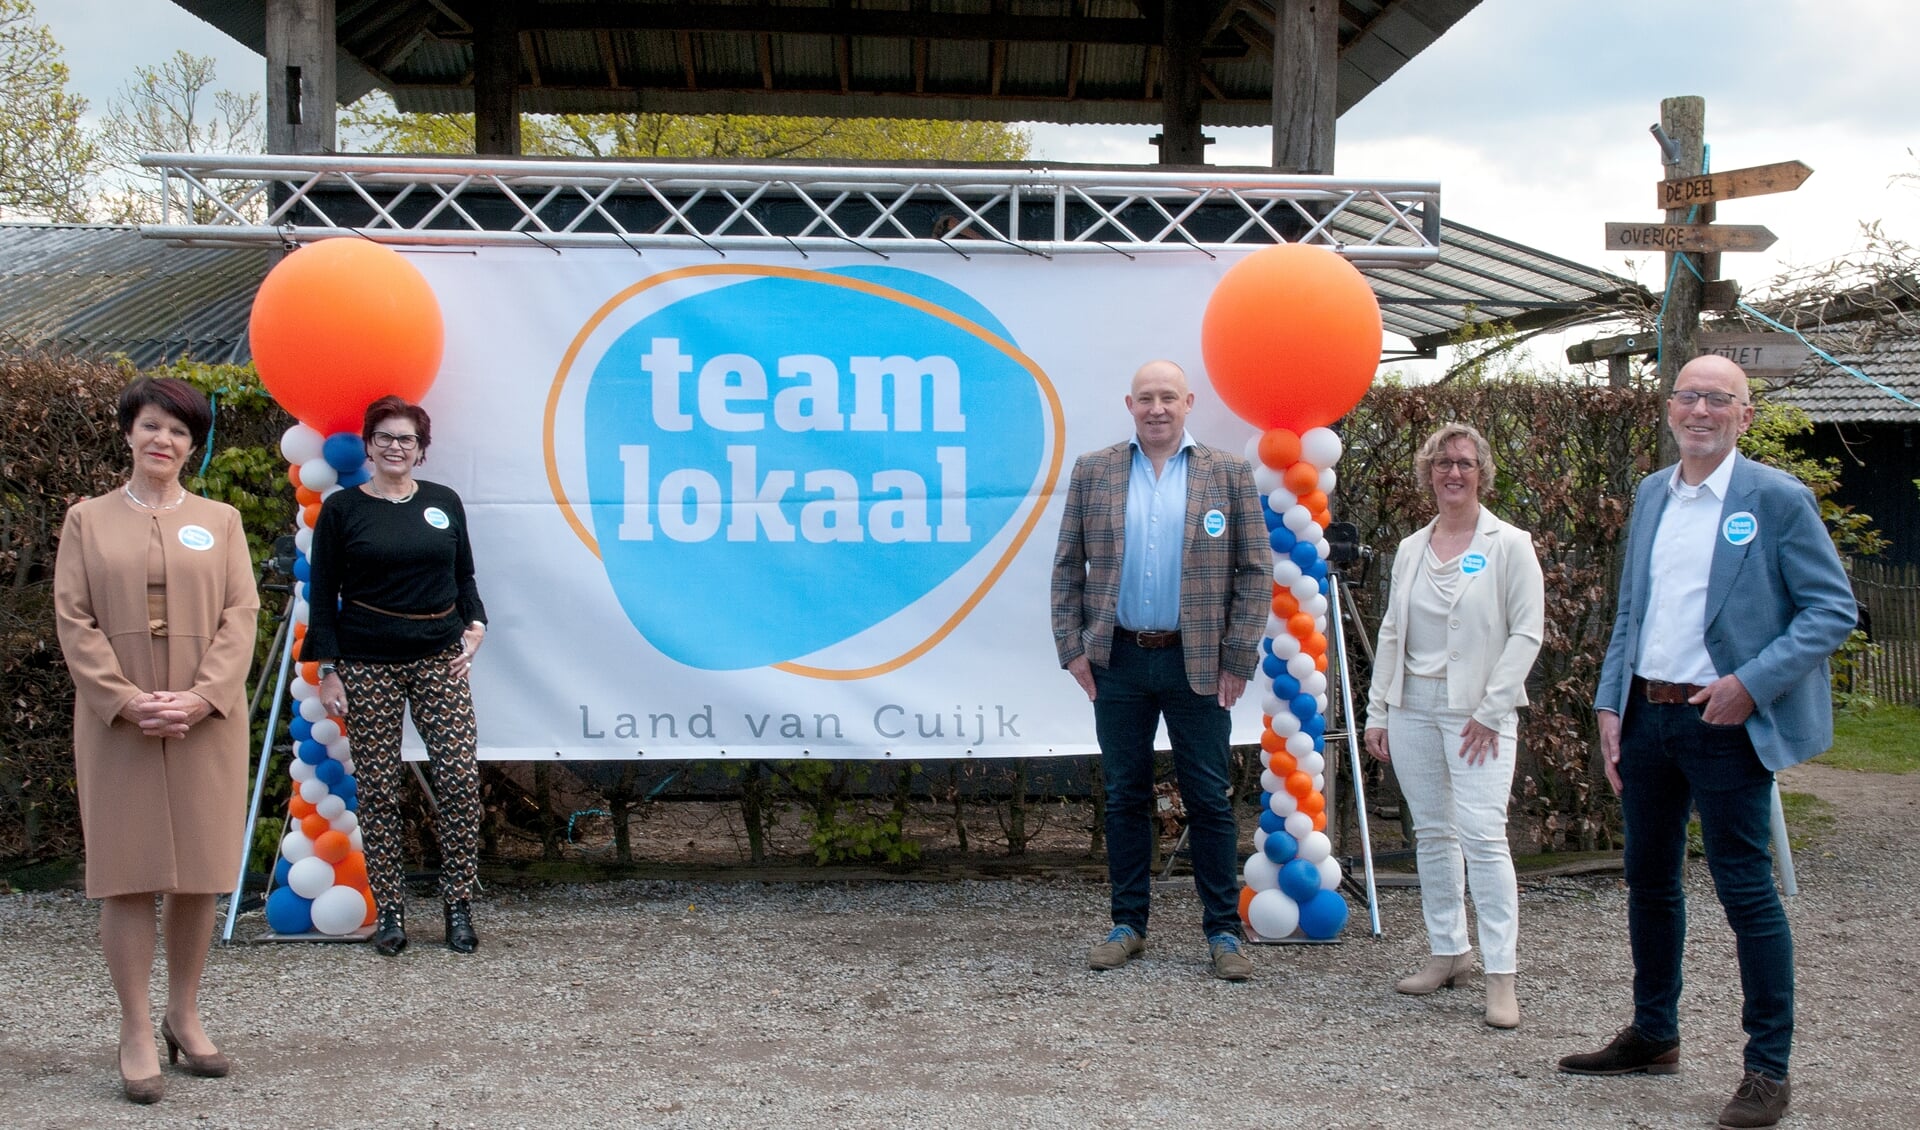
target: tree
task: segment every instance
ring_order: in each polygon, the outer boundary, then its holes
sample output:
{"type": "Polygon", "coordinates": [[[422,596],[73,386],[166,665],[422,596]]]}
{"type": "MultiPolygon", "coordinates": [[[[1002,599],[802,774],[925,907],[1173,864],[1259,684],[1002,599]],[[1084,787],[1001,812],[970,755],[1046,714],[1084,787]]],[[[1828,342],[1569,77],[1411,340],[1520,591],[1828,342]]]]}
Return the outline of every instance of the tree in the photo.
{"type": "MultiPolygon", "coordinates": [[[[138,164],[143,153],[256,153],[264,150],[264,118],[259,95],[213,89],[217,69],[213,58],[180,51],[157,67],[136,67],[134,79],[109,102],[109,116],[101,128],[98,144],[115,171],[103,194],[108,218],[115,223],[154,223],[161,218],[161,187],[157,173],[138,164]]],[[[187,212],[175,216],[177,222],[209,223],[220,214],[220,201],[252,217],[263,213],[265,203],[257,195],[248,198],[249,183],[211,181],[184,203],[187,212]]]]}
{"type": "MultiPolygon", "coordinates": [[[[686,115],[648,114],[528,115],[523,123],[523,151],[530,156],[645,159],[689,158],[858,159],[881,161],[1015,161],[1025,159],[1032,143],[1028,132],[1005,123],[726,115],[686,115]]],[[[375,94],[356,103],[341,116],[341,134],[369,153],[472,154],[475,134],[472,115],[399,113],[385,96],[375,94]]]]}
{"type": "Polygon", "coordinates": [[[80,121],[87,106],[85,99],[67,92],[68,69],[62,61],[62,51],[46,26],[38,24],[32,0],[0,0],[0,215],[24,215],[68,222],[85,220],[88,185],[97,157],[80,121]]]}

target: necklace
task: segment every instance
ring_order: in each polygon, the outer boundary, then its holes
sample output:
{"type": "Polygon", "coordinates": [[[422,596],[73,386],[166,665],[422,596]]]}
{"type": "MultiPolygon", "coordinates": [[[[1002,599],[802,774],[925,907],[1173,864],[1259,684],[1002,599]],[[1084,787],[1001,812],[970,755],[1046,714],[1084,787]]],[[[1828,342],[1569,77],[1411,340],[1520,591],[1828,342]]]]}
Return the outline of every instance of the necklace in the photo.
{"type": "Polygon", "coordinates": [[[393,497],[382,493],[370,483],[366,484],[367,492],[375,497],[396,505],[410,501],[418,493],[419,485],[415,480],[406,494],[398,497],[393,497]]]}
{"type": "Polygon", "coordinates": [[[144,509],[152,511],[165,511],[177,508],[184,500],[186,492],[182,487],[179,496],[170,503],[149,503],[141,499],[133,490],[131,481],[123,487],[124,494],[134,503],[144,509]]]}

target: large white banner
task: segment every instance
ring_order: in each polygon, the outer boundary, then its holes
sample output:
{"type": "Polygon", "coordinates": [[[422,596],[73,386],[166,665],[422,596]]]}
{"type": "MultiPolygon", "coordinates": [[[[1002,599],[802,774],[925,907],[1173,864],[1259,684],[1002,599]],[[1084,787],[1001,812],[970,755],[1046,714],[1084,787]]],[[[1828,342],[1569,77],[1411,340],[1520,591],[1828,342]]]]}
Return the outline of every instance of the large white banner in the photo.
{"type": "MultiPolygon", "coordinates": [[[[937,253],[786,256],[485,249],[407,252],[433,285],[446,319],[447,356],[426,402],[435,426],[423,477],[453,486],[465,499],[491,632],[473,674],[483,756],[495,758],[896,757],[1034,756],[1096,753],[1091,706],[1057,662],[1049,622],[1049,573],[1072,458],[1132,433],[1124,399],[1132,371],[1157,356],[1183,364],[1199,398],[1189,427],[1197,439],[1238,453],[1252,433],[1213,398],[1200,360],[1199,329],[1206,297],[1233,259],[1190,252],[1107,257],[937,253]]],[[[1256,739],[1259,709],[1252,694],[1235,710],[1235,741],[1256,739]]]]}

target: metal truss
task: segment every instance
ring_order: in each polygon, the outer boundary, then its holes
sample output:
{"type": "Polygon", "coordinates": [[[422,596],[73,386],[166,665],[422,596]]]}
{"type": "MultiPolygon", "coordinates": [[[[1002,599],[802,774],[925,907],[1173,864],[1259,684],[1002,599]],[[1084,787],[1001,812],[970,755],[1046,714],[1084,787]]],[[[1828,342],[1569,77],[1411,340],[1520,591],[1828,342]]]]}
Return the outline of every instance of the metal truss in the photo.
{"type": "Polygon", "coordinates": [[[1144,168],[935,168],[601,162],[506,159],[160,154],[141,158],[163,178],[161,223],[141,226],[143,236],[191,244],[297,244],[346,234],[407,245],[591,247],[666,249],[839,251],[1022,254],[1217,252],[1287,242],[1326,246],[1365,268],[1419,268],[1438,260],[1441,228],[1439,182],[1237,173],[1170,172],[1144,168]]]}

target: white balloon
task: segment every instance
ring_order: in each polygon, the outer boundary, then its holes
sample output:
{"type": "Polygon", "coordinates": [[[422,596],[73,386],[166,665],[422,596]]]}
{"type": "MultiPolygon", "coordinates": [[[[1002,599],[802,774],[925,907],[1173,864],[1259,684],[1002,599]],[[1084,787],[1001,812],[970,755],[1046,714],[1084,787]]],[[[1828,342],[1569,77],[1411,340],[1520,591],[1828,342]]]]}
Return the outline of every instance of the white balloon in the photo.
{"type": "Polygon", "coordinates": [[[1323,536],[1316,541],[1315,545],[1316,553],[1320,560],[1325,561],[1330,559],[1331,551],[1331,545],[1328,539],[1323,536]]]}
{"type": "Polygon", "coordinates": [[[1281,791],[1284,787],[1284,781],[1269,769],[1262,769],[1260,777],[1261,788],[1268,793],[1281,791]]]}
{"type": "Polygon", "coordinates": [[[1280,791],[1273,794],[1269,804],[1270,810],[1282,817],[1288,817],[1298,812],[1298,800],[1290,794],[1284,791],[1280,791]]]}
{"type": "Polygon", "coordinates": [[[307,601],[308,583],[303,581],[295,580],[289,588],[294,601],[303,603],[307,601]]]}
{"type": "Polygon", "coordinates": [[[1322,774],[1325,766],[1324,754],[1316,750],[1310,750],[1306,753],[1295,756],[1300,770],[1312,776],[1322,774]]]}
{"type": "Polygon", "coordinates": [[[1285,623],[1269,610],[1266,626],[1263,633],[1264,638],[1270,640],[1287,634],[1285,623]]]}
{"type": "Polygon", "coordinates": [[[295,781],[303,783],[315,779],[316,772],[314,767],[303,760],[296,758],[289,765],[289,775],[295,781]]]}
{"type": "Polygon", "coordinates": [[[367,906],[364,896],[356,889],[338,884],[322,892],[314,900],[310,909],[315,931],[332,936],[343,936],[358,928],[365,919],[367,906]]]}
{"type": "Polygon", "coordinates": [[[1325,595],[1317,592],[1313,597],[1302,603],[1302,609],[1312,615],[1318,620],[1327,616],[1329,612],[1329,601],[1325,595]]]}
{"type": "Polygon", "coordinates": [[[1264,845],[1270,834],[1263,829],[1256,827],[1253,834],[1253,843],[1255,852],[1260,853],[1264,851],[1264,845]]]}
{"type": "Polygon", "coordinates": [[[313,843],[296,826],[295,830],[288,832],[281,841],[281,856],[293,863],[313,856],[313,843]]]}
{"type": "Polygon", "coordinates": [[[1280,472],[1260,464],[1256,461],[1253,468],[1253,477],[1258,493],[1265,495],[1270,494],[1272,490],[1281,485],[1282,479],[1280,472]]]}
{"type": "Polygon", "coordinates": [[[293,699],[297,702],[303,702],[318,695],[318,689],[316,685],[296,676],[289,683],[289,691],[293,699]]]}
{"type": "Polygon", "coordinates": [[[1336,890],[1340,885],[1342,878],[1342,869],[1337,859],[1330,857],[1320,861],[1317,865],[1320,872],[1320,885],[1323,890],[1336,890]]]}
{"type": "Polygon", "coordinates": [[[308,517],[305,506],[295,510],[296,536],[300,532],[306,532],[311,533],[313,526],[308,517]]]}
{"type": "Polygon", "coordinates": [[[1328,709],[1329,703],[1327,695],[1323,693],[1315,695],[1316,707],[1316,713],[1322,716],[1326,715],[1328,709]]]}
{"type": "Polygon", "coordinates": [[[312,723],[317,723],[327,717],[327,710],[317,697],[313,697],[300,702],[298,708],[301,717],[312,723]]]}
{"type": "Polygon", "coordinates": [[[338,759],[342,766],[343,772],[350,776],[355,773],[354,762],[350,756],[338,759]]]}
{"type": "Polygon", "coordinates": [[[1299,843],[1298,857],[1317,864],[1331,855],[1331,842],[1324,832],[1310,831],[1307,835],[1297,838],[1299,843]]]}
{"type": "Polygon", "coordinates": [[[1313,524],[1312,519],[1312,513],[1303,505],[1296,504],[1288,509],[1282,516],[1282,523],[1297,535],[1313,524]]]}
{"type": "Polygon", "coordinates": [[[1316,426],[1301,435],[1302,459],[1316,467],[1329,468],[1335,465],[1343,452],[1343,444],[1339,437],[1331,428],[1316,426]]]}
{"type": "Polygon", "coordinates": [[[1294,933],[1299,924],[1299,906],[1279,889],[1263,889],[1248,903],[1247,922],[1254,932],[1263,938],[1278,939],[1287,937],[1294,933]]]}
{"type": "Polygon", "coordinates": [[[330,795],[314,805],[319,815],[331,822],[346,811],[345,800],[337,795],[330,795]]]}
{"type": "Polygon", "coordinates": [[[303,526],[294,534],[296,550],[302,555],[310,557],[313,537],[313,530],[309,527],[303,526]]]}
{"type": "Polygon", "coordinates": [[[337,483],[319,492],[323,501],[344,488],[337,483]]]}
{"type": "Polygon", "coordinates": [[[301,465],[322,456],[325,438],[322,433],[304,424],[297,423],[284,432],[280,440],[279,451],[290,464],[301,465]]]}
{"type": "Polygon", "coordinates": [[[291,615],[292,620],[296,623],[308,626],[310,618],[310,606],[303,600],[297,600],[294,604],[291,615]]]}
{"type": "Polygon", "coordinates": [[[1331,498],[1333,496],[1338,479],[1337,475],[1333,467],[1328,466],[1321,469],[1317,485],[1319,490],[1331,498]]]}
{"type": "Polygon", "coordinates": [[[1287,739],[1287,750],[1297,759],[1307,753],[1313,752],[1313,739],[1311,735],[1303,731],[1292,734],[1287,739]]]}
{"type": "Polygon", "coordinates": [[[1295,532],[1299,541],[1310,544],[1314,544],[1323,539],[1324,529],[1316,522],[1310,520],[1303,528],[1295,532]]]}
{"type": "Polygon", "coordinates": [[[1243,874],[1247,885],[1258,891],[1268,891],[1277,889],[1279,866],[1261,852],[1249,856],[1243,868],[1243,874]]]}
{"type": "Polygon", "coordinates": [[[1324,775],[1317,773],[1313,775],[1313,790],[1324,794],[1325,782],[1324,775]]]}
{"type": "Polygon", "coordinates": [[[1301,681],[1304,692],[1318,696],[1326,692],[1328,683],[1325,675],[1317,670],[1312,670],[1311,665],[1308,673],[1301,681]]]}
{"type": "Polygon", "coordinates": [[[354,851],[364,851],[364,847],[361,829],[357,827],[349,834],[349,840],[350,848],[354,851]]]}
{"type": "Polygon", "coordinates": [[[1305,681],[1308,677],[1316,673],[1314,659],[1303,653],[1290,657],[1286,662],[1286,671],[1297,680],[1305,681]]]}
{"type": "Polygon", "coordinates": [[[349,811],[343,809],[337,816],[329,818],[330,829],[349,835],[358,828],[357,813],[349,811]]]}
{"type": "Polygon", "coordinates": [[[1286,712],[1286,705],[1269,691],[1262,696],[1261,703],[1262,713],[1277,718],[1286,712]]]}
{"type": "Polygon", "coordinates": [[[1301,652],[1302,646],[1299,640],[1283,630],[1280,634],[1273,637],[1272,652],[1283,660],[1289,660],[1295,655],[1301,652]]]}
{"type": "Polygon", "coordinates": [[[1299,565],[1287,557],[1276,562],[1273,572],[1274,580],[1281,586],[1290,588],[1294,582],[1304,575],[1299,565]]]}
{"type": "Polygon", "coordinates": [[[1259,452],[1259,448],[1262,435],[1257,432],[1248,439],[1243,449],[1244,456],[1247,460],[1256,470],[1262,466],[1259,452]]]}
{"type": "Polygon", "coordinates": [[[1272,712],[1270,728],[1274,733],[1283,738],[1288,738],[1301,731],[1302,724],[1298,718],[1292,714],[1289,709],[1277,712],[1272,712]]]}
{"type": "Polygon", "coordinates": [[[1319,593],[1319,582],[1310,575],[1303,574],[1293,581],[1288,587],[1297,600],[1305,600],[1319,593]]]}
{"type": "Polygon", "coordinates": [[[325,717],[314,722],[312,739],[330,748],[337,743],[345,739],[339,724],[330,717],[325,717]]]}
{"type": "Polygon", "coordinates": [[[298,791],[303,799],[310,803],[316,804],[330,794],[330,790],[327,785],[316,777],[300,783],[298,791]]]}
{"type": "Polygon", "coordinates": [[[316,856],[310,855],[290,864],[286,885],[303,898],[312,899],[334,885],[334,871],[332,865],[316,856]]]}
{"type": "Polygon", "coordinates": [[[1312,819],[1308,814],[1296,811],[1286,817],[1285,830],[1298,841],[1313,832],[1312,819]]]}
{"type": "Polygon", "coordinates": [[[338,483],[338,472],[322,458],[317,457],[300,464],[299,477],[302,485],[315,492],[322,492],[338,483]]]}
{"type": "Polygon", "coordinates": [[[351,742],[347,736],[341,735],[338,739],[322,743],[327,746],[329,756],[336,760],[344,761],[348,760],[351,752],[351,742]]]}

